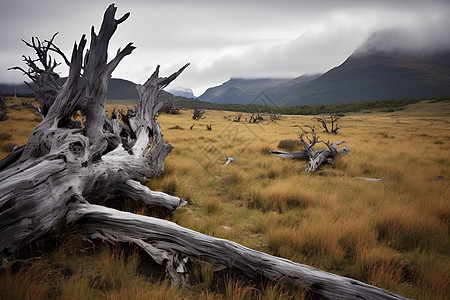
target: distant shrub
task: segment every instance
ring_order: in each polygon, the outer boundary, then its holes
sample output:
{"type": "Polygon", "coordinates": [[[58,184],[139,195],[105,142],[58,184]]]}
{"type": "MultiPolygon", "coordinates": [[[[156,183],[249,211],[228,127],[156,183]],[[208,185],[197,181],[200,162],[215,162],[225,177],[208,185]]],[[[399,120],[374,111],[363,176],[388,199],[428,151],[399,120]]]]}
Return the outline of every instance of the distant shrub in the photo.
{"type": "Polygon", "coordinates": [[[271,153],[271,151],[272,149],[268,147],[263,147],[260,151],[261,154],[264,155],[270,155],[271,153]]]}
{"type": "Polygon", "coordinates": [[[293,151],[298,150],[301,146],[301,142],[298,140],[287,139],[285,140],[281,140],[278,145],[278,148],[288,151],[293,151]]]}
{"type": "Polygon", "coordinates": [[[184,128],[180,127],[182,126],[176,125],[175,126],[168,128],[171,130],[176,129],[180,130],[184,130],[184,128]]]}
{"type": "Polygon", "coordinates": [[[12,137],[12,135],[8,133],[0,133],[0,141],[4,142],[5,141],[10,140],[12,137]]]}

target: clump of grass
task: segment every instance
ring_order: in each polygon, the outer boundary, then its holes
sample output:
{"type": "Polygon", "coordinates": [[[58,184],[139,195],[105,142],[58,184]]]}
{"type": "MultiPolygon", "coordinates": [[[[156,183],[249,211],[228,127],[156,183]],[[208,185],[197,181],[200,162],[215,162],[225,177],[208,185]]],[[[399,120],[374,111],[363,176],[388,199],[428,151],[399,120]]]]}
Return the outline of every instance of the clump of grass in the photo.
{"type": "Polygon", "coordinates": [[[0,134],[0,142],[4,142],[11,139],[12,137],[12,135],[8,133],[2,132],[0,134]]]}
{"type": "Polygon", "coordinates": [[[416,216],[414,212],[403,207],[393,208],[391,206],[390,211],[388,211],[378,214],[375,220],[375,228],[378,240],[395,249],[401,251],[410,251],[418,248],[422,250],[429,250],[435,247],[433,240],[435,240],[439,232],[438,224],[431,224],[419,216],[416,216]]]}
{"type": "Polygon", "coordinates": [[[284,139],[286,140],[281,140],[278,145],[278,148],[281,149],[292,152],[300,149],[302,145],[300,141],[298,140],[288,139],[284,139]]]}
{"type": "Polygon", "coordinates": [[[394,136],[390,136],[387,132],[381,131],[383,132],[377,132],[376,135],[382,138],[394,138],[394,136]]]}
{"type": "Polygon", "coordinates": [[[219,200],[214,198],[206,198],[203,202],[203,207],[206,211],[208,213],[213,214],[218,212],[221,208],[221,204],[219,200]]]}
{"type": "Polygon", "coordinates": [[[284,212],[291,209],[298,208],[303,209],[307,207],[313,202],[314,196],[308,192],[298,189],[293,182],[285,181],[283,182],[277,182],[272,185],[262,188],[256,189],[252,194],[249,206],[251,208],[261,209],[263,211],[273,211],[284,212]]]}
{"type": "Polygon", "coordinates": [[[214,273],[213,264],[212,264],[205,262],[200,262],[199,260],[198,265],[196,265],[193,273],[194,275],[195,281],[199,284],[208,289],[212,287],[214,277],[214,273]]]}
{"type": "Polygon", "coordinates": [[[265,155],[271,155],[271,150],[274,150],[268,147],[263,147],[262,149],[261,147],[260,154],[265,155]]]}
{"type": "Polygon", "coordinates": [[[255,295],[255,288],[251,286],[245,285],[239,280],[228,279],[225,286],[225,298],[228,299],[239,300],[248,299],[252,299],[255,295]]]}
{"type": "Polygon", "coordinates": [[[171,127],[170,127],[167,129],[174,130],[184,130],[184,128],[180,127],[182,126],[176,125],[171,127]]]}

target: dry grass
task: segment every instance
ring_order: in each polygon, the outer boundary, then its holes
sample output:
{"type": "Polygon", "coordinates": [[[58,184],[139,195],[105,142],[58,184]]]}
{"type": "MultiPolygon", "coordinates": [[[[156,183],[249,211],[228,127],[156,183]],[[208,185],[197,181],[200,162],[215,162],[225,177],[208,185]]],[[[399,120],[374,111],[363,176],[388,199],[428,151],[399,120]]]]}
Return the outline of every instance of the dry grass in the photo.
{"type": "MultiPolygon", "coordinates": [[[[167,192],[188,200],[188,205],[172,215],[171,219],[181,225],[205,233],[233,240],[255,249],[264,251],[379,286],[408,297],[420,299],[446,299],[450,293],[450,241],[449,236],[450,214],[449,189],[450,167],[450,101],[422,102],[393,113],[349,114],[341,119],[339,135],[328,136],[322,133],[318,137],[332,141],[345,140],[351,151],[349,155],[339,158],[334,167],[326,166],[316,174],[305,173],[306,163],[281,159],[268,154],[269,150],[276,149],[281,140],[297,139],[303,125],[316,123],[310,116],[284,116],[280,121],[257,124],[239,123],[223,119],[229,112],[207,111],[202,120],[192,121],[192,111],[182,110],[180,115],[161,115],[159,119],[165,139],[175,147],[166,159],[164,176],[148,183],[152,189],[167,192]],[[357,177],[382,178],[382,182],[368,182],[357,177]],[[228,155],[236,159],[229,166],[223,166],[228,155]],[[206,124],[212,124],[213,131],[206,131],[206,124]],[[193,130],[179,130],[189,128],[194,122],[193,130]]],[[[25,299],[36,292],[37,298],[46,296],[48,285],[54,285],[58,293],[79,295],[83,298],[97,297],[122,298],[165,298],[241,299],[250,298],[271,299],[284,298],[301,299],[307,297],[305,291],[286,290],[278,286],[253,286],[231,279],[223,282],[221,291],[211,288],[216,276],[209,265],[196,272],[197,283],[190,292],[181,292],[170,287],[167,281],[151,282],[141,275],[135,275],[136,256],[124,256],[114,249],[90,255],[52,259],[69,266],[73,272],[70,278],[54,282],[49,276],[44,262],[40,261],[27,271],[13,273],[9,268],[1,274],[0,290],[18,293],[16,298],[25,299]],[[87,267],[101,276],[104,288],[97,295],[85,274],[87,267]],[[124,287],[123,280],[133,283],[128,287],[124,287]],[[9,288],[14,285],[22,287],[13,291],[9,288]],[[79,267],[73,267],[75,260],[81,262],[79,267]]],[[[0,143],[24,144],[29,133],[36,124],[34,115],[26,110],[8,112],[9,119],[1,124],[0,135],[10,133],[11,137],[0,143]]],[[[133,206],[133,211],[146,212],[133,206]]]]}

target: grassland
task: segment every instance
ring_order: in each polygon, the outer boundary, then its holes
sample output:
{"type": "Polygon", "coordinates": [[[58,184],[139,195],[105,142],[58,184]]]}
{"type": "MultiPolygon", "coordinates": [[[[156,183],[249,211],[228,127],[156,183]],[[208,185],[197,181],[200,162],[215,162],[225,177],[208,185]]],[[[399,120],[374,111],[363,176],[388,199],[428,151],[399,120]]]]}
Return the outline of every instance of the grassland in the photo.
{"type": "MultiPolygon", "coordinates": [[[[348,113],[340,122],[341,131],[337,136],[321,133],[320,138],[332,141],[345,140],[351,152],[337,160],[335,166],[326,166],[315,174],[305,173],[306,162],[284,160],[268,153],[283,140],[297,139],[302,125],[318,123],[309,116],[283,116],[281,120],[252,124],[231,121],[236,113],[223,111],[207,111],[201,120],[193,121],[191,110],[184,110],[178,115],[161,115],[159,119],[165,139],[175,147],[166,159],[164,176],[150,181],[149,188],[176,195],[188,200],[188,205],[168,218],[180,225],[211,235],[233,240],[249,247],[372,284],[410,298],[423,299],[446,299],[450,293],[450,240],[449,236],[450,214],[450,101],[423,101],[392,112],[370,112],[348,113]],[[228,166],[223,165],[228,155],[236,160],[228,166]],[[361,180],[361,177],[384,179],[377,182],[361,180]],[[206,131],[206,124],[212,124],[212,131],[206,131]]],[[[25,262],[4,264],[0,277],[0,298],[90,298],[153,299],[203,298],[244,299],[253,298],[270,299],[307,297],[307,293],[270,284],[253,286],[230,277],[218,288],[212,266],[205,265],[194,273],[197,283],[190,291],[172,288],[167,280],[137,272],[142,266],[143,255],[133,250],[103,246],[95,249],[80,240],[76,233],[69,232],[38,258],[30,258],[25,262]]],[[[24,144],[37,121],[32,112],[19,106],[8,110],[9,120],[0,123],[0,156],[4,157],[14,144],[24,144]]],[[[146,209],[125,202],[128,210],[145,213],[146,209]]]]}

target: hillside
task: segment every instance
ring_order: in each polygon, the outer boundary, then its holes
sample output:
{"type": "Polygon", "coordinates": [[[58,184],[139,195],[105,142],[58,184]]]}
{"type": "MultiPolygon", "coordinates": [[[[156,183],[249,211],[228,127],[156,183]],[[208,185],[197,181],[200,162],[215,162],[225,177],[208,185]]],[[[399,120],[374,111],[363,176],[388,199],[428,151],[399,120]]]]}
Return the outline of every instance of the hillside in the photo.
{"type": "Polygon", "coordinates": [[[219,86],[208,88],[202,95],[198,97],[199,100],[217,103],[249,104],[258,94],[265,90],[276,86],[280,84],[288,83],[292,79],[284,78],[262,78],[254,79],[232,78],[219,86]]]}
{"type": "Polygon", "coordinates": [[[357,102],[371,100],[387,99],[444,97],[450,95],[450,52],[437,53],[428,55],[418,55],[402,53],[371,52],[373,53],[356,53],[352,55],[342,64],[300,88],[277,103],[283,106],[289,106],[305,104],[321,104],[345,102],[357,102]]]}
{"type": "Polygon", "coordinates": [[[291,106],[338,103],[347,102],[358,102],[376,100],[436,98],[450,96],[450,49],[434,49],[430,46],[417,44],[406,31],[398,30],[387,30],[375,33],[340,65],[321,75],[303,75],[291,80],[255,79],[243,79],[233,78],[219,86],[210,88],[198,99],[215,103],[240,104],[252,103],[262,91],[274,106],[291,106]]]}
{"type": "MultiPolygon", "coordinates": [[[[130,81],[122,79],[112,78],[109,83],[107,93],[107,98],[110,99],[124,100],[127,99],[134,99],[138,100],[139,98],[136,88],[136,84],[130,81]]],[[[33,94],[33,92],[25,83],[19,84],[0,84],[0,90],[5,94],[13,95],[15,91],[19,95],[24,95],[33,94]]]]}
{"type": "Polygon", "coordinates": [[[411,99],[444,97],[450,95],[450,49],[432,49],[425,46],[419,46],[409,42],[407,33],[399,30],[390,30],[375,33],[340,65],[330,70],[318,78],[305,85],[298,87],[296,91],[278,102],[279,105],[288,106],[308,104],[350,102],[357,102],[371,100],[383,100],[407,98],[411,99]]]}

